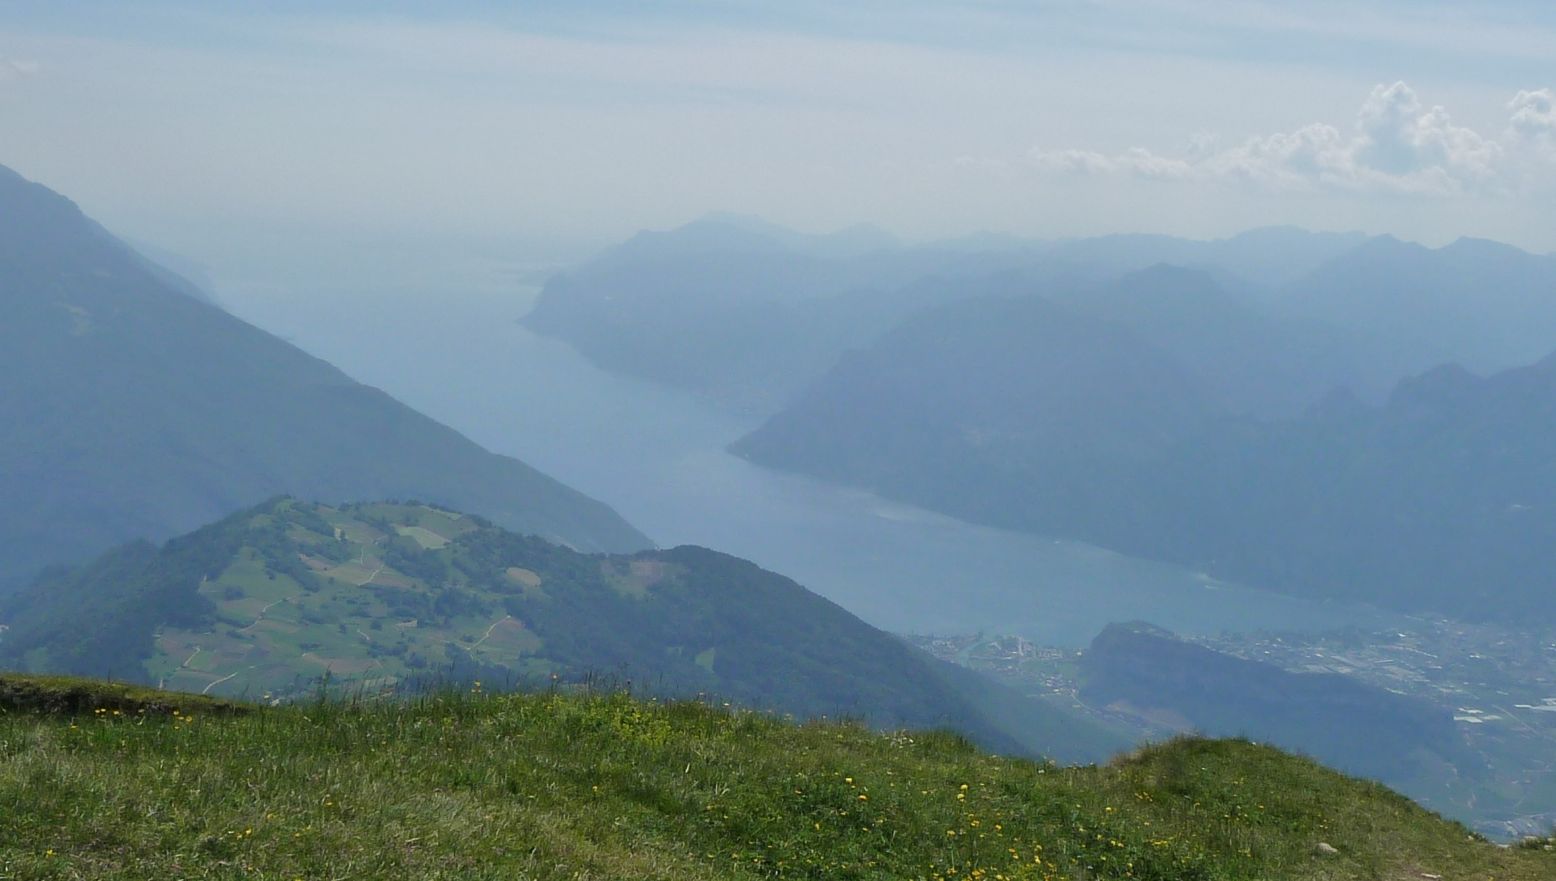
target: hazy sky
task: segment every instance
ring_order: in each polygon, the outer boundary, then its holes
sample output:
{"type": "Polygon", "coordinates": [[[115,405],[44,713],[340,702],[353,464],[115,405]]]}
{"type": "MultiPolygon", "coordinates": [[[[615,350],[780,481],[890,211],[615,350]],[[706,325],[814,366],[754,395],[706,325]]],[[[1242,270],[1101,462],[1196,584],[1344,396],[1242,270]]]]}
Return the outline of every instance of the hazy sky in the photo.
{"type": "Polygon", "coordinates": [[[1556,251],[1556,5],[1543,0],[1255,3],[1158,0],[900,2],[268,3],[266,15],[208,3],[0,2],[0,162],[69,194],[116,230],[227,268],[297,255],[419,243],[430,249],[482,242],[508,253],[569,256],[642,227],[669,227],[715,209],[752,213],[812,231],[872,220],[910,238],[990,229],[1045,236],[1152,230],[1204,237],[1275,223],[1392,233],[1436,243],[1471,234],[1556,251]]]}

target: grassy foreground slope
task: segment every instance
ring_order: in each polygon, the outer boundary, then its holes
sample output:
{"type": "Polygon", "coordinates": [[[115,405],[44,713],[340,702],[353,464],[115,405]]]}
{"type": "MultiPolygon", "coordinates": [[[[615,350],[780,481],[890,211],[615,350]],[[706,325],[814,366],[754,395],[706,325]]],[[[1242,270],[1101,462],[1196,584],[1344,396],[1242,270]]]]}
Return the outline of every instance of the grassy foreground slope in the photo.
{"type": "Polygon", "coordinates": [[[626,879],[867,878],[1414,879],[1549,879],[1556,876],[1556,854],[1536,848],[1498,849],[1388,791],[1267,748],[1236,741],[1177,741],[1105,767],[1067,768],[988,756],[945,733],[878,735],[848,724],[794,725],[771,717],[692,704],[649,704],[618,694],[501,696],[449,693],[408,703],[296,705],[222,716],[189,709],[91,708],[71,715],[16,708],[0,713],[0,878],[445,878],[626,879]]]}

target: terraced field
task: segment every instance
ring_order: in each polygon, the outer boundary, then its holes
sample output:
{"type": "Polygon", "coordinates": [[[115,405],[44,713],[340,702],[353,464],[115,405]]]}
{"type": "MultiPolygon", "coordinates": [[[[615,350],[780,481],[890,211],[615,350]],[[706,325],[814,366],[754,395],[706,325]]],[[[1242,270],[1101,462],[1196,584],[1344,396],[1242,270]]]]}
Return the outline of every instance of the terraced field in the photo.
{"type": "MultiPolygon", "coordinates": [[[[173,690],[273,698],[310,687],[326,676],[335,681],[354,680],[369,689],[392,686],[409,676],[428,676],[469,659],[480,665],[501,666],[539,677],[552,669],[544,660],[516,666],[515,660],[538,654],[544,642],[504,608],[504,595],[465,581],[460,585],[462,608],[450,614],[425,614],[425,607],[447,591],[449,585],[404,572],[395,565],[407,541],[422,551],[442,551],[459,537],[483,527],[459,514],[421,505],[366,505],[346,508],[314,506],[318,524],[287,523],[285,535],[310,578],[277,570],[263,549],[245,545],[225,570],[201,582],[198,592],[215,607],[213,628],[165,627],[156,635],[156,653],[145,665],[159,686],[173,690]]],[[[531,570],[521,570],[525,589],[540,590],[544,580],[531,570]]],[[[270,524],[260,515],[252,525],[262,535],[270,524]]]]}

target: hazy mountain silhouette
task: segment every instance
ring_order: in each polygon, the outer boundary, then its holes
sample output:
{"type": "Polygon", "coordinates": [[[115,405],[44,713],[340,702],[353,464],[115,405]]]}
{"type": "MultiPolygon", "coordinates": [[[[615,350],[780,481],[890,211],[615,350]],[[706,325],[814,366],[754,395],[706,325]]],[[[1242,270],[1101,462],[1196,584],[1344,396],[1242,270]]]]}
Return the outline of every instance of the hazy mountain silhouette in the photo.
{"type": "Polygon", "coordinates": [[[970,300],[919,313],[862,351],[849,354],[791,406],[733,447],[755,461],[871,488],[970,520],[1054,531],[1129,504],[1124,464],[1151,461],[1162,448],[1199,434],[1220,414],[1217,405],[1185,368],[1126,326],[1085,316],[1032,296],[970,300]]]}
{"type": "Polygon", "coordinates": [[[1431,357],[1416,367],[1451,360],[1477,371],[1494,371],[1531,363],[1556,349],[1556,257],[1533,255],[1510,246],[1484,240],[1462,239],[1443,248],[1432,249],[1384,236],[1340,256],[1287,287],[1281,294],[1280,305],[1292,314],[1314,318],[1406,344],[1431,357]]]}
{"type": "Polygon", "coordinates": [[[1178,563],[1226,578],[1301,594],[1364,600],[1408,610],[1432,610],[1476,618],[1517,618],[1556,586],[1556,356],[1482,379],[1457,366],[1441,367],[1403,382],[1378,406],[1341,389],[1323,396],[1296,418],[1257,421],[1237,412],[1235,400],[1266,401],[1282,387],[1316,393],[1346,362],[1309,357],[1307,346],[1343,339],[1320,327],[1306,343],[1287,325],[1241,312],[1188,273],[1157,270],[1064,308],[1033,297],[959,302],[919,315],[843,361],[795,402],[733,448],[754,461],[856,485],[977,522],[1085,540],[1134,555],[1178,563]]]}
{"type": "Polygon", "coordinates": [[[799,384],[821,373],[844,347],[884,329],[905,313],[899,310],[880,320],[832,318],[829,303],[855,290],[894,290],[966,258],[891,248],[870,230],[845,231],[833,236],[805,236],[748,219],[708,219],[667,232],[645,232],[549,282],[524,323],[532,330],[565,340],[590,359],[608,369],[694,390],[726,405],[761,412],[778,408],[799,384]]]}
{"type": "Polygon", "coordinates": [[[1361,243],[1360,234],[1318,234],[1278,227],[1206,243],[1164,236],[1116,236],[1064,241],[1032,241],[988,234],[909,247],[873,227],[858,227],[825,236],[797,233],[753,217],[714,215],[670,231],[642,233],[549,282],[525,323],[530,329],[565,340],[604,368],[694,390],[732,407],[760,414],[773,413],[850,349],[863,346],[915,312],[947,302],[1001,292],[1023,278],[1029,293],[1083,291],[1160,263],[1203,267],[1223,289],[1256,306],[1274,287],[1361,243]]]}
{"type": "Polygon", "coordinates": [[[591,549],[622,550],[646,546],[647,540],[610,510],[517,461],[488,453],[467,439],[324,363],[200,300],[94,223],[62,196],[0,168],[0,281],[6,315],[0,325],[0,579],[13,584],[47,563],[72,561],[132,538],[164,538],[279,493],[335,501],[359,498],[412,497],[460,505],[512,527],[591,549]]]}
{"type": "Polygon", "coordinates": [[[1127,326],[1181,363],[1225,409],[1235,414],[1266,418],[1295,416],[1340,387],[1368,400],[1381,401],[1400,378],[1418,370],[1425,356],[1386,338],[1345,330],[1316,320],[1283,316],[1245,294],[1229,292],[1210,272],[1159,264],[1105,285],[1053,294],[1066,307],[1127,326]]]}
{"type": "Polygon", "coordinates": [[[1057,243],[1048,256],[1049,260],[1102,267],[1121,274],[1163,263],[1212,271],[1224,283],[1229,276],[1260,287],[1273,287],[1293,281],[1365,243],[1368,237],[1359,233],[1312,232],[1289,226],[1259,228],[1226,238],[1213,240],[1192,240],[1163,235],[1137,234],[1115,234],[1057,243]]]}

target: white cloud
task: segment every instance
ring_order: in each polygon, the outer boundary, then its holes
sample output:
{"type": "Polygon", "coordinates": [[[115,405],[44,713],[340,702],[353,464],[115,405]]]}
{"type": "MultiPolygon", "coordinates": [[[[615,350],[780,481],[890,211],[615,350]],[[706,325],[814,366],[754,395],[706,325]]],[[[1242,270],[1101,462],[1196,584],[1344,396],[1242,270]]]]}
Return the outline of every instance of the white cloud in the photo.
{"type": "Polygon", "coordinates": [[[1038,167],[1046,171],[1091,174],[1123,173],[1147,179],[1180,180],[1193,176],[1196,167],[1189,161],[1162,157],[1142,148],[1135,148],[1120,154],[1111,156],[1091,151],[1069,150],[1050,152],[1035,150],[1030,154],[1031,161],[1038,167]]]}
{"type": "Polygon", "coordinates": [[[1195,169],[1204,176],[1243,180],[1277,189],[1302,188],[1310,183],[1341,184],[1355,175],[1355,162],[1352,149],[1340,131],[1326,124],[1312,124],[1292,132],[1253,138],[1238,146],[1208,155],[1195,163],[1195,169]]]}
{"type": "Polygon", "coordinates": [[[1509,138],[1512,142],[1532,147],[1548,154],[1556,154],[1556,92],[1549,88],[1532,91],[1520,91],[1507,107],[1512,113],[1509,125],[1509,138]]]}
{"type": "Polygon", "coordinates": [[[1185,158],[1166,157],[1138,147],[1114,155],[1076,149],[1052,150],[1034,149],[1028,156],[1034,166],[1047,173],[1126,175],[1145,179],[1241,182],[1276,191],[1328,189],[1434,195],[1505,192],[1513,186],[1512,167],[1529,167],[1532,160],[1556,160],[1556,94],[1552,90],[1520,91],[1508,107],[1512,115],[1504,144],[1456,123],[1442,106],[1425,107],[1408,84],[1377,85],[1364,103],[1349,134],[1327,123],[1313,123],[1292,131],[1252,137],[1235,146],[1220,149],[1213,138],[1198,134],[1185,158]]]}
{"type": "Polygon", "coordinates": [[[18,80],[35,74],[38,70],[38,65],[32,62],[19,60],[0,55],[0,83],[18,80]]]}

